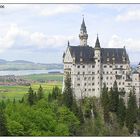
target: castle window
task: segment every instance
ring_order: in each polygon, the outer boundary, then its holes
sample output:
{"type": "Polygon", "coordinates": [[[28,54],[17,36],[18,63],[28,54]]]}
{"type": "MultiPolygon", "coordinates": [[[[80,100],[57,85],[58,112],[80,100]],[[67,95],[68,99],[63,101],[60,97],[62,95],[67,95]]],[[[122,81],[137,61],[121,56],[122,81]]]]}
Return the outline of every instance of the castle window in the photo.
{"type": "Polygon", "coordinates": [[[124,85],[124,81],[122,84],[124,85]]]}
{"type": "Polygon", "coordinates": [[[111,68],[112,68],[111,64],[110,67],[111,68]]]}
{"type": "Polygon", "coordinates": [[[78,86],[80,86],[79,82],[77,85],[78,86]]]}
{"type": "Polygon", "coordinates": [[[86,86],[86,82],[84,85],[86,86]]]}
{"type": "Polygon", "coordinates": [[[85,90],[86,92],[86,89],[85,90]]]}
{"type": "Polygon", "coordinates": [[[92,74],[95,74],[93,71],[92,74]]]}
{"type": "Polygon", "coordinates": [[[91,77],[88,77],[88,80],[91,80],[91,77]]]}
{"type": "Polygon", "coordinates": [[[80,73],[81,72],[76,73],[79,75],[80,73]]]}
{"type": "Polygon", "coordinates": [[[99,71],[98,72],[99,74],[99,71]]]}
{"type": "Polygon", "coordinates": [[[78,80],[80,80],[79,76],[77,79],[78,80]]]}
{"type": "Polygon", "coordinates": [[[112,79],[112,77],[109,78],[112,79]]]}
{"type": "Polygon", "coordinates": [[[123,68],[122,64],[120,67],[121,68],[123,68]]]}
{"type": "Polygon", "coordinates": [[[85,72],[83,72],[83,75],[85,75],[85,72]]]}
{"type": "Polygon", "coordinates": [[[84,80],[88,79],[86,78],[85,76],[84,80]]]}
{"type": "Polygon", "coordinates": [[[91,84],[94,85],[94,83],[91,84]]]}
{"type": "Polygon", "coordinates": [[[119,85],[121,85],[121,82],[119,82],[119,85]]]}
{"type": "Polygon", "coordinates": [[[84,64],[83,67],[84,68],[85,68],[84,64]]]}
{"type": "Polygon", "coordinates": [[[77,68],[80,68],[80,65],[78,65],[77,68]]]}
{"type": "Polygon", "coordinates": [[[89,75],[91,72],[92,71],[88,71],[89,75]]]}
{"type": "Polygon", "coordinates": [[[100,60],[97,61],[100,62],[100,60]]]}
{"type": "Polygon", "coordinates": [[[95,89],[92,89],[92,91],[95,91],[95,89]]]}
{"type": "Polygon", "coordinates": [[[117,71],[114,72],[117,74],[117,71]]]}
{"type": "Polygon", "coordinates": [[[108,80],[108,77],[105,78],[108,80]]]}
{"type": "Polygon", "coordinates": [[[105,68],[108,66],[104,65],[104,69],[105,68]]]}
{"type": "Polygon", "coordinates": [[[106,73],[108,74],[108,70],[106,73]]]}
{"type": "Polygon", "coordinates": [[[92,65],[92,69],[93,68],[96,66],[92,65]]]}
{"type": "Polygon", "coordinates": [[[94,80],[94,77],[92,77],[92,80],[94,80]]]}
{"type": "Polygon", "coordinates": [[[125,74],[125,71],[123,71],[123,74],[125,74]]]}

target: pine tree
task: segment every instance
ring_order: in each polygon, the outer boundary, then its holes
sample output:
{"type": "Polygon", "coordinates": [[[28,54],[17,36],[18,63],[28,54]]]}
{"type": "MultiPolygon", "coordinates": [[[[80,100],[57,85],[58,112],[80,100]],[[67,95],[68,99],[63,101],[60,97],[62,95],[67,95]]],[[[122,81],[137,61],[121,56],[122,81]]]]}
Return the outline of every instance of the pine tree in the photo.
{"type": "Polygon", "coordinates": [[[36,102],[35,101],[36,96],[35,98],[36,95],[31,87],[30,87],[28,91],[28,102],[31,106],[32,105],[36,102]]]}
{"type": "Polygon", "coordinates": [[[41,85],[40,86],[37,92],[38,100],[42,99],[44,95],[43,94],[43,89],[41,85]]]}
{"type": "Polygon", "coordinates": [[[57,98],[60,94],[60,88],[59,90],[58,86],[55,86],[52,91],[52,98],[56,100],[57,98]]]}
{"type": "Polygon", "coordinates": [[[71,78],[69,73],[66,74],[65,85],[63,93],[63,103],[71,110],[72,110],[73,100],[73,92],[71,86],[71,78]]]}
{"type": "Polygon", "coordinates": [[[72,111],[77,117],[78,118],[79,118],[81,124],[84,123],[84,117],[83,112],[81,106],[78,106],[78,105],[75,98],[74,98],[72,107],[72,111]]]}
{"type": "Polygon", "coordinates": [[[50,92],[48,95],[48,102],[51,102],[52,100],[52,96],[50,92]]]}
{"type": "Polygon", "coordinates": [[[119,102],[117,112],[117,119],[119,124],[121,128],[124,126],[125,117],[126,113],[126,109],[124,101],[121,97],[119,100],[119,102]]]}
{"type": "Polygon", "coordinates": [[[5,115],[4,111],[4,107],[1,102],[0,107],[0,136],[7,136],[8,134],[7,125],[5,124],[7,124],[5,115]]]}
{"type": "Polygon", "coordinates": [[[16,99],[14,97],[13,102],[14,105],[16,103],[16,99]]]}
{"type": "Polygon", "coordinates": [[[137,117],[137,109],[138,111],[137,106],[135,93],[133,88],[133,91],[130,92],[128,103],[126,113],[126,126],[127,126],[130,133],[131,135],[133,133],[134,129],[134,124],[136,123],[137,117]]]}
{"type": "Polygon", "coordinates": [[[119,93],[117,85],[117,84],[116,80],[113,85],[113,90],[111,87],[110,92],[110,110],[111,112],[115,112],[116,114],[117,110],[119,101],[119,93]]]}
{"type": "Polygon", "coordinates": [[[101,102],[103,109],[104,118],[105,122],[109,122],[109,102],[108,89],[106,86],[106,84],[104,84],[104,85],[101,96],[101,102]]]}

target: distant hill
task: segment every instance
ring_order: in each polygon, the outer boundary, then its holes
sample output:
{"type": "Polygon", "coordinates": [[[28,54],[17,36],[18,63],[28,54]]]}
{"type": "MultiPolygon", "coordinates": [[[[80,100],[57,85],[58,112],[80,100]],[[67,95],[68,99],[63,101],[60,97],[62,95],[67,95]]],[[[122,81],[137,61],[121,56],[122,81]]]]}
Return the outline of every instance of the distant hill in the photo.
{"type": "Polygon", "coordinates": [[[63,64],[52,64],[36,63],[28,61],[20,60],[11,61],[7,61],[2,59],[0,59],[0,70],[41,70],[56,69],[63,69],[63,64]]]}

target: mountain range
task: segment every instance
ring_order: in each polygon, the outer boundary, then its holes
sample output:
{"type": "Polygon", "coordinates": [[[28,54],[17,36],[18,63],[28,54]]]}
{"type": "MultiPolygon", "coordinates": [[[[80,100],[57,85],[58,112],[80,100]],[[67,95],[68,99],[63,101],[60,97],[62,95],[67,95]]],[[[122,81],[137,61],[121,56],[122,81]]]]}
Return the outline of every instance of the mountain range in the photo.
{"type": "Polygon", "coordinates": [[[52,64],[36,63],[28,61],[22,60],[9,61],[2,59],[0,59],[0,68],[1,72],[3,70],[41,70],[56,69],[63,69],[63,64],[52,63],[52,64]]]}

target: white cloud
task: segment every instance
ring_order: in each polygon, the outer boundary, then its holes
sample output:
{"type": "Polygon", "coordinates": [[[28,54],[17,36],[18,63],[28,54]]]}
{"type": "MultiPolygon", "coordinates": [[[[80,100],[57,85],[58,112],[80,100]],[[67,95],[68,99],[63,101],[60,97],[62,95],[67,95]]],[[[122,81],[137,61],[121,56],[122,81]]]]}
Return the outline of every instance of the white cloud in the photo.
{"type": "Polygon", "coordinates": [[[26,30],[19,27],[15,24],[12,24],[8,31],[1,37],[0,38],[0,52],[3,52],[7,50],[8,49],[14,49],[19,50],[23,49],[30,50],[38,50],[46,49],[55,51],[53,50],[56,49],[61,49],[65,48],[65,46],[68,40],[72,41],[70,42],[75,42],[76,40],[77,39],[73,36],[55,35],[51,36],[47,36],[44,34],[40,32],[31,32],[26,30]]]}
{"type": "Polygon", "coordinates": [[[60,14],[71,13],[80,12],[82,10],[82,6],[78,5],[74,5],[70,4],[69,5],[65,4],[60,4],[62,5],[59,4],[57,5],[48,5],[44,8],[41,10],[40,14],[44,16],[52,16],[60,14]]]}
{"type": "Polygon", "coordinates": [[[117,16],[116,19],[118,21],[129,21],[140,20],[140,10],[138,9],[134,10],[130,10],[124,13],[117,16]]]}
{"type": "Polygon", "coordinates": [[[110,40],[108,44],[108,47],[111,48],[121,48],[125,46],[126,46],[126,49],[133,52],[137,52],[140,51],[140,40],[136,40],[131,38],[127,38],[125,39],[121,38],[117,35],[113,35],[110,40]]]}

